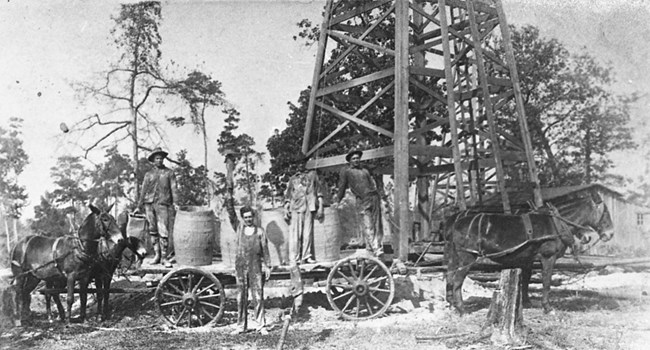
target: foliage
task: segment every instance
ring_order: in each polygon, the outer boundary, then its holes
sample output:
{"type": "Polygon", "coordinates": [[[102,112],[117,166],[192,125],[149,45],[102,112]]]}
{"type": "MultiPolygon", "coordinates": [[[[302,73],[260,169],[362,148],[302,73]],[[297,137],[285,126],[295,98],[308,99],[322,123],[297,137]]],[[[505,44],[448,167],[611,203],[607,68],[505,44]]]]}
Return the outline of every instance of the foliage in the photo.
{"type": "Polygon", "coordinates": [[[50,192],[46,192],[43,196],[40,197],[40,204],[34,207],[34,219],[29,219],[29,225],[33,232],[40,235],[55,237],[61,236],[71,232],[70,222],[69,222],[65,212],[54,205],[56,199],[50,192]]]}
{"type": "Polygon", "coordinates": [[[52,192],[52,197],[55,203],[60,205],[69,204],[71,208],[75,208],[77,204],[86,201],[88,198],[86,181],[90,175],[81,162],[81,158],[74,156],[63,156],[58,158],[55,166],[51,168],[50,174],[56,187],[52,192]]]}
{"type": "MultiPolygon", "coordinates": [[[[542,185],[553,186],[587,183],[608,180],[607,171],[611,166],[610,152],[634,147],[629,126],[630,103],[634,101],[635,96],[616,96],[608,88],[614,80],[611,66],[603,66],[587,53],[571,54],[558,40],[542,38],[537,27],[527,26],[521,28],[512,28],[512,41],[519,73],[526,114],[538,164],[542,185]]],[[[504,114],[511,117],[505,127],[519,134],[519,128],[514,118],[514,102],[504,114]]],[[[500,41],[495,39],[494,45],[500,48],[500,41]]]]}
{"type": "MultiPolygon", "coordinates": [[[[88,171],[92,183],[87,192],[89,197],[96,199],[104,203],[113,203],[123,198],[129,201],[129,193],[133,186],[133,168],[131,159],[128,155],[119,153],[116,145],[106,150],[104,162],[96,165],[92,171],[88,171]]],[[[133,204],[132,200],[129,204],[133,204]]]]}
{"type": "MultiPolygon", "coordinates": [[[[206,121],[205,117],[207,108],[221,106],[228,103],[225,99],[225,95],[221,89],[222,83],[201,71],[192,71],[185,79],[171,84],[172,91],[180,95],[183,100],[189,105],[190,111],[190,123],[194,126],[196,134],[201,134],[203,138],[204,148],[204,167],[207,168],[208,153],[206,121]]],[[[185,124],[187,118],[181,117],[168,118],[172,125],[181,126],[185,124]]]]}
{"type": "MultiPolygon", "coordinates": [[[[133,144],[132,158],[133,170],[137,176],[139,164],[138,150],[143,140],[163,139],[155,120],[151,116],[151,110],[163,102],[162,98],[155,98],[157,92],[164,91],[169,88],[160,65],[162,39],[159,32],[161,17],[161,4],[155,0],[129,4],[122,4],[118,15],[111,18],[116,23],[111,32],[116,49],[120,52],[120,59],[111,65],[107,72],[103,73],[97,84],[78,83],[79,89],[84,95],[84,99],[93,98],[108,108],[100,117],[99,113],[85,118],[76,124],[72,131],[86,132],[95,131],[92,144],[83,146],[85,154],[107,143],[111,147],[129,138],[133,144]]],[[[134,198],[139,195],[139,187],[136,183],[134,198]]]]}
{"type": "Polygon", "coordinates": [[[183,150],[177,153],[177,158],[180,164],[174,170],[177,181],[178,189],[178,198],[175,204],[182,206],[204,206],[209,204],[209,191],[210,187],[206,186],[205,182],[208,176],[204,166],[192,167],[190,163],[186,158],[187,154],[187,150],[183,150]]]}
{"type": "Polygon", "coordinates": [[[29,158],[23,148],[22,131],[22,119],[16,118],[11,118],[8,130],[0,127],[0,198],[2,202],[5,214],[15,218],[20,218],[22,209],[26,204],[27,196],[24,186],[19,185],[18,180],[18,176],[23,172],[24,168],[29,162],[29,158]]]}
{"type": "MultiPolygon", "coordinates": [[[[245,192],[242,201],[246,204],[253,205],[257,200],[257,185],[260,181],[260,178],[256,171],[256,169],[263,158],[265,152],[258,152],[254,150],[255,142],[251,136],[245,133],[235,135],[235,131],[239,128],[240,114],[235,108],[228,108],[223,111],[227,116],[225,120],[224,128],[220,134],[217,142],[219,146],[219,152],[224,156],[228,150],[236,152],[236,166],[234,174],[235,187],[245,192]]],[[[224,174],[216,173],[217,183],[225,185],[224,174]]],[[[215,193],[220,194],[225,191],[225,187],[218,187],[215,193]]]]}

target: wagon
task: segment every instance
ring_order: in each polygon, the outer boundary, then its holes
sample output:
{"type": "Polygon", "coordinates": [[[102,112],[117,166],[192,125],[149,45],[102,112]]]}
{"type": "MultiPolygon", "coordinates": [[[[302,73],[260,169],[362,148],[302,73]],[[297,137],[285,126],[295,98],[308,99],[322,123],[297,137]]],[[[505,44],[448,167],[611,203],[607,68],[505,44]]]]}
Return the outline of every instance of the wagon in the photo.
{"type": "MultiPolygon", "coordinates": [[[[203,229],[207,232],[205,219],[192,215],[188,219],[179,218],[178,214],[174,228],[174,236],[177,265],[172,268],[145,264],[133,273],[163,275],[162,279],[152,282],[156,285],[155,300],[160,316],[170,325],[177,327],[193,327],[217,324],[223,316],[226,299],[225,289],[236,287],[234,266],[231,254],[232,249],[224,235],[230,225],[222,227],[220,241],[221,254],[213,255],[210,249],[201,264],[194,264],[196,256],[185,246],[178,245],[183,241],[183,236],[201,236],[203,229]]],[[[363,320],[375,318],[384,314],[392,302],[395,292],[394,280],[390,270],[385,263],[364,250],[337,245],[336,260],[330,257],[314,263],[297,265],[302,280],[313,280],[315,285],[325,286],[329,304],[344,320],[363,320]]],[[[280,263],[281,259],[271,237],[269,247],[276,251],[272,256],[272,267],[271,280],[292,280],[292,269],[289,265],[280,263]]],[[[278,234],[272,230],[286,229],[286,224],[276,216],[271,220],[263,220],[262,225],[271,235],[278,234]]],[[[331,223],[316,224],[316,235],[325,234],[331,223]]],[[[207,242],[191,243],[197,246],[194,253],[214,244],[207,242]]],[[[320,260],[317,240],[316,259],[320,260]]],[[[331,208],[325,215],[333,215],[331,208]]]]}

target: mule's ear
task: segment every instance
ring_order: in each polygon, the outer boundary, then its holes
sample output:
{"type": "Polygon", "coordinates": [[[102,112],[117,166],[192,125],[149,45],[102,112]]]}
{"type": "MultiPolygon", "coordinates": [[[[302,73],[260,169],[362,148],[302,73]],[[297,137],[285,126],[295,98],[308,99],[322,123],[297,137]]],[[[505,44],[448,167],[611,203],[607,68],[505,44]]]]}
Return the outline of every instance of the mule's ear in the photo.
{"type": "Polygon", "coordinates": [[[96,207],[92,204],[90,203],[88,206],[90,209],[92,213],[97,215],[101,214],[101,211],[96,207]]]}

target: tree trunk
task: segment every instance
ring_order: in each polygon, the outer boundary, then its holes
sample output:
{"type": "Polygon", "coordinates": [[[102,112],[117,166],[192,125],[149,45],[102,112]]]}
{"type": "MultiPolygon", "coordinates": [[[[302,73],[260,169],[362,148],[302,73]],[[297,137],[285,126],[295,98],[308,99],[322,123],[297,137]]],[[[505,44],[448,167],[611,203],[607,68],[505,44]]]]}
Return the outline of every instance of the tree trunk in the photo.
{"type": "Polygon", "coordinates": [[[520,289],[521,269],[510,269],[501,271],[501,276],[499,282],[499,288],[494,293],[487,317],[487,326],[494,325],[491,338],[492,343],[496,345],[517,345],[522,343],[524,339],[523,332],[522,294],[520,289]]]}
{"type": "Polygon", "coordinates": [[[7,215],[5,213],[4,218],[5,228],[6,232],[7,242],[7,247],[10,255],[11,253],[11,237],[8,223],[7,219],[7,215]]]}

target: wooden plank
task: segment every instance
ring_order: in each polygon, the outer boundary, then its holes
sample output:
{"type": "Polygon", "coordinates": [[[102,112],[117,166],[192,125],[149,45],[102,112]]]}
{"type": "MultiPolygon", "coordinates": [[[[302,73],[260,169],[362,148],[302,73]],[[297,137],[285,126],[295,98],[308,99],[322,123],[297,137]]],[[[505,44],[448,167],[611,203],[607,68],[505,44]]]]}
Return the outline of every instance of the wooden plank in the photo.
{"type": "MultiPolygon", "coordinates": [[[[345,159],[345,155],[339,155],[335,156],[327,157],[323,158],[311,159],[307,162],[306,168],[310,169],[323,168],[328,167],[339,166],[347,164],[347,162],[345,159]]],[[[363,161],[391,156],[393,155],[394,150],[394,146],[390,145],[391,146],[386,146],[368,150],[364,150],[362,158],[363,161]]]]}
{"type": "Polygon", "coordinates": [[[409,182],[408,165],[409,142],[408,138],[409,124],[409,83],[410,79],[409,66],[409,0],[396,0],[395,19],[395,46],[397,54],[395,58],[395,86],[394,129],[395,133],[394,142],[394,189],[393,193],[394,205],[394,217],[398,232],[398,258],[404,262],[408,260],[408,241],[411,231],[408,191],[409,182]]]}
{"type": "Polygon", "coordinates": [[[444,97],[422,83],[420,82],[416,79],[412,78],[410,78],[410,82],[415,86],[428,94],[434,98],[438,101],[442,103],[446,103],[446,101],[444,97]]]}
{"type": "Polygon", "coordinates": [[[421,134],[431,130],[437,127],[442,126],[448,125],[449,121],[444,119],[439,119],[432,123],[430,123],[410,132],[409,131],[408,137],[410,138],[415,137],[421,134]]]}
{"type": "MultiPolygon", "coordinates": [[[[351,45],[333,61],[321,72],[321,79],[333,68],[337,66],[339,62],[349,55],[356,47],[355,45],[351,45]]],[[[390,9],[376,20],[358,39],[362,40],[372,32],[389,14],[393,12],[395,6],[393,4],[390,9]]]]}
{"type": "Polygon", "coordinates": [[[467,7],[472,35],[475,42],[475,52],[477,59],[477,64],[479,80],[483,94],[484,109],[487,116],[490,138],[492,142],[493,154],[496,163],[497,181],[498,189],[501,193],[502,204],[504,209],[504,213],[511,213],[511,207],[507,191],[505,187],[505,175],[499,141],[496,128],[496,122],[489,90],[489,85],[485,66],[482,46],[480,41],[481,39],[476,21],[476,16],[473,1],[467,1],[467,7]]]}
{"type": "MultiPolygon", "coordinates": [[[[394,0],[381,0],[379,1],[375,1],[367,3],[350,11],[342,13],[334,17],[331,21],[332,25],[340,23],[359,15],[363,13],[367,12],[383,5],[394,0]]],[[[328,28],[326,27],[320,27],[323,28],[328,28]]]]}
{"type": "MultiPolygon", "coordinates": [[[[360,109],[356,111],[353,117],[357,118],[369,107],[373,104],[383,95],[391,89],[394,85],[394,81],[391,81],[388,85],[383,88],[371,99],[363,105],[360,109]]],[[[306,156],[309,156],[342,130],[346,126],[350,123],[350,120],[346,120],[335,129],[335,130],[322,140],[307,153],[306,156]]]]}
{"type": "Polygon", "coordinates": [[[413,46],[409,48],[409,53],[411,54],[418,53],[423,51],[432,52],[431,48],[440,45],[442,41],[441,39],[436,39],[417,46],[413,46]]]}
{"type": "Polygon", "coordinates": [[[330,30],[326,32],[331,36],[347,41],[351,43],[381,52],[395,57],[395,51],[375,44],[346,35],[342,32],[330,30]]]}
{"type": "MultiPolygon", "coordinates": [[[[482,2],[474,1],[473,1],[476,11],[477,11],[495,16],[498,14],[496,9],[482,2]]],[[[448,0],[447,3],[451,6],[460,8],[467,9],[467,1],[455,0],[448,0]]]]}
{"type": "Polygon", "coordinates": [[[536,206],[541,207],[543,203],[537,171],[533,153],[534,152],[526,118],[521,89],[519,81],[514,52],[512,45],[510,32],[501,0],[495,0],[495,5],[498,14],[503,40],[504,47],[506,52],[506,57],[515,94],[516,108],[523,140],[528,161],[528,167],[530,180],[534,185],[533,193],[536,206]]]}
{"type": "Polygon", "coordinates": [[[440,78],[445,78],[444,70],[438,69],[427,68],[425,67],[411,66],[409,69],[410,74],[413,75],[421,75],[440,78]]]}
{"type": "MultiPolygon", "coordinates": [[[[306,119],[305,130],[303,135],[302,152],[304,154],[309,150],[310,137],[314,115],[316,98],[316,94],[318,90],[320,78],[320,71],[323,65],[325,54],[327,39],[327,33],[323,29],[320,34],[315,65],[313,72],[310,94],[306,119]]],[[[329,28],[329,19],[330,19],[333,0],[328,0],[325,7],[325,14],[320,28],[329,28]]]]}
{"type": "MultiPolygon", "coordinates": [[[[447,93],[447,103],[448,115],[450,126],[454,164],[455,179],[457,188],[463,188],[462,178],[463,172],[461,167],[460,152],[458,140],[458,134],[455,103],[455,94],[453,89],[449,89],[447,93]]],[[[447,20],[447,6],[445,0],[438,0],[440,12],[440,23],[444,56],[444,66],[447,84],[450,86],[453,85],[454,78],[451,67],[451,55],[449,30],[447,20]]],[[[464,211],[467,207],[464,196],[460,195],[460,191],[457,191],[456,197],[456,201],[460,210],[464,211]]]]}
{"type": "Polygon", "coordinates": [[[371,130],[389,137],[393,139],[393,133],[387,130],[373,124],[364,120],[357,118],[351,115],[319,101],[317,101],[316,105],[329,112],[340,117],[371,130]]]}
{"type": "Polygon", "coordinates": [[[333,92],[344,90],[368,83],[374,81],[378,80],[394,75],[394,70],[391,68],[389,68],[378,72],[372,73],[362,77],[358,78],[332,86],[329,86],[321,89],[316,92],[316,97],[324,96],[333,92]]]}

